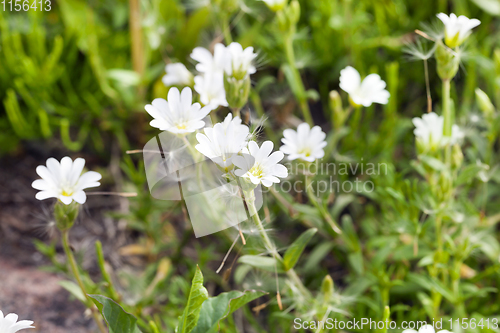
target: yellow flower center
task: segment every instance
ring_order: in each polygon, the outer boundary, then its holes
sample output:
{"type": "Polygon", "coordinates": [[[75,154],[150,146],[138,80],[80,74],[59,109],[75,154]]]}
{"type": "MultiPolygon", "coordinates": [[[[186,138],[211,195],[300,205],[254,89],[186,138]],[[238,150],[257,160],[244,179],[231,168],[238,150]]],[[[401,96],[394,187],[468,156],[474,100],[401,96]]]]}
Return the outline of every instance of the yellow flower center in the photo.
{"type": "Polygon", "coordinates": [[[182,130],[182,129],[186,129],[186,125],[184,124],[178,124],[176,125],[177,129],[182,130]]]}
{"type": "Polygon", "coordinates": [[[63,196],[67,196],[68,197],[72,196],[74,192],[73,191],[69,192],[65,190],[63,190],[62,193],[63,196]]]}
{"type": "Polygon", "coordinates": [[[263,174],[264,176],[264,171],[261,166],[260,164],[257,164],[253,166],[249,171],[252,175],[258,178],[262,178],[263,174]]]}
{"type": "Polygon", "coordinates": [[[308,147],[306,148],[304,148],[298,151],[300,152],[297,153],[305,155],[305,157],[308,157],[312,155],[312,150],[308,147]]]}

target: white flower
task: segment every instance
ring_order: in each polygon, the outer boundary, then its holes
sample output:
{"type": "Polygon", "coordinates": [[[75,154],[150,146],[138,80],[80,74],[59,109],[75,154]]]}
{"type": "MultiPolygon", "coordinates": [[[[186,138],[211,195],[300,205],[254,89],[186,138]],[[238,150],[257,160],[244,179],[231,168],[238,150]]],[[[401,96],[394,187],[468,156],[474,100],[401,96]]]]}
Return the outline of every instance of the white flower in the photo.
{"type": "Polygon", "coordinates": [[[81,175],[85,164],[85,159],[79,157],[73,161],[70,157],[63,157],[60,163],[55,158],[49,158],[46,162],[46,166],[41,165],[36,168],[36,172],[42,179],[35,180],[32,184],[32,187],[41,191],[36,194],[37,200],[42,200],[53,197],[58,199],[68,206],[73,200],[81,204],[85,203],[86,199],[86,193],[82,190],[100,185],[99,181],[102,177],[99,173],[93,171],[89,171],[81,175]]]}
{"type": "Polygon", "coordinates": [[[192,92],[190,88],[186,86],[181,94],[177,88],[171,88],[168,93],[167,100],[160,98],[155,99],[152,103],[145,106],[145,110],[154,118],[150,123],[150,126],[177,134],[181,134],[193,132],[204,127],[205,123],[203,120],[213,108],[209,105],[202,108],[199,103],[192,104],[192,92]]]}
{"type": "Polygon", "coordinates": [[[276,12],[284,8],[285,5],[287,4],[288,0],[263,0],[270,9],[276,12]]]}
{"type": "Polygon", "coordinates": [[[385,90],[386,84],[380,77],[378,74],[369,74],[362,82],[359,72],[351,66],[348,66],[340,72],[340,88],[347,92],[352,102],[356,105],[361,105],[367,107],[371,105],[372,103],[387,104],[390,96],[389,92],[385,90]]]}
{"type": "Polygon", "coordinates": [[[232,114],[228,114],[224,122],[215,124],[213,128],[205,128],[204,133],[206,134],[198,133],[196,137],[199,143],[195,147],[198,151],[222,167],[227,169],[231,167],[233,163],[233,157],[236,155],[246,146],[249,134],[249,127],[241,124],[241,120],[238,116],[232,119],[232,114]]]}
{"type": "Polygon", "coordinates": [[[424,114],[421,119],[417,117],[412,120],[415,127],[414,133],[420,143],[425,150],[434,150],[442,147],[448,144],[448,143],[453,144],[457,143],[464,135],[457,125],[452,125],[452,134],[450,138],[443,136],[444,119],[442,116],[438,116],[436,113],[432,112],[424,114]]]}
{"type": "MultiPolygon", "coordinates": [[[[418,333],[435,333],[435,331],[432,325],[424,325],[419,328],[418,333]]],[[[403,330],[402,333],[417,333],[417,331],[413,329],[405,329],[407,330],[403,330]]],[[[440,333],[453,333],[447,330],[441,330],[437,332],[440,333]]]]}
{"type": "Polygon", "coordinates": [[[280,183],[280,178],[284,178],[288,176],[288,172],[285,166],[278,163],[284,158],[284,154],[282,152],[278,151],[271,153],[274,145],[272,141],[265,141],[260,148],[256,142],[250,141],[248,144],[248,149],[243,150],[243,156],[236,156],[234,159],[234,165],[240,168],[235,171],[236,176],[247,178],[255,185],[261,184],[269,188],[274,183],[280,183]]]}
{"type": "Polygon", "coordinates": [[[445,42],[448,47],[454,48],[462,44],[465,39],[471,34],[471,30],[482,23],[477,19],[470,19],[462,15],[458,17],[453,13],[449,16],[443,13],[440,13],[436,15],[443,23],[445,26],[445,42]]]}
{"type": "Polygon", "coordinates": [[[33,324],[33,321],[24,320],[17,322],[19,316],[13,313],[8,314],[4,317],[3,313],[0,309],[0,333],[15,333],[21,330],[29,328],[35,328],[34,326],[30,326],[33,324]]]}
{"type": "Polygon", "coordinates": [[[181,85],[179,86],[190,86],[193,81],[193,76],[190,71],[186,68],[184,64],[180,63],[172,63],[165,66],[166,75],[163,76],[162,80],[165,86],[181,85]]]}
{"type": "Polygon", "coordinates": [[[289,160],[301,159],[305,161],[312,162],[323,157],[325,153],[323,149],[327,144],[325,140],[326,135],[319,126],[315,126],[311,129],[308,123],[303,123],[298,126],[297,131],[290,129],[286,129],[283,133],[284,137],[280,140],[285,144],[280,147],[280,151],[288,155],[289,160]]]}
{"type": "Polygon", "coordinates": [[[253,61],[257,55],[257,54],[253,52],[253,47],[247,47],[245,50],[239,43],[233,42],[226,49],[228,57],[224,67],[224,70],[227,75],[232,76],[238,79],[243,79],[247,75],[256,73],[256,68],[252,64],[253,61]]]}
{"type": "Polygon", "coordinates": [[[210,105],[214,109],[220,106],[228,106],[224,85],[223,72],[216,72],[212,73],[207,73],[203,76],[199,75],[194,78],[195,85],[194,90],[200,94],[200,101],[205,105],[210,105]]]}
{"type": "Polygon", "coordinates": [[[214,55],[208,50],[202,47],[197,47],[193,50],[191,54],[191,58],[199,62],[196,66],[196,70],[202,73],[207,73],[222,72],[227,61],[227,55],[226,48],[222,43],[217,43],[214,47],[214,55]]]}

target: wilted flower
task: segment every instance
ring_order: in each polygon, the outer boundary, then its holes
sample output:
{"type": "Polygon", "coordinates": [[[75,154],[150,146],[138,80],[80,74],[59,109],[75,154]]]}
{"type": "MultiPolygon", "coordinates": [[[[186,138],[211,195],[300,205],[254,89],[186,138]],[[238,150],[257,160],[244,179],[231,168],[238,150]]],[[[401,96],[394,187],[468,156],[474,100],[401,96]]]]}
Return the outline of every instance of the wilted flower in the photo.
{"type": "Polygon", "coordinates": [[[260,148],[256,142],[250,141],[248,144],[248,149],[243,149],[243,156],[236,156],[233,162],[239,169],[235,170],[235,174],[240,177],[248,178],[252,184],[256,185],[261,184],[269,188],[274,183],[280,183],[280,178],[288,177],[288,171],[284,165],[278,163],[283,159],[284,155],[281,151],[272,152],[274,145],[272,141],[265,141],[260,148]]]}
{"type": "Polygon", "coordinates": [[[284,8],[288,1],[289,0],[263,0],[270,9],[276,12],[284,8]]]}
{"type": "Polygon", "coordinates": [[[177,88],[171,88],[167,96],[168,100],[160,98],[155,99],[152,103],[145,106],[145,110],[154,118],[150,123],[151,126],[159,129],[168,131],[172,133],[179,134],[189,133],[206,126],[203,120],[213,108],[210,106],[201,107],[199,103],[192,104],[192,92],[190,88],[186,86],[181,94],[177,88]]]}
{"type": "Polygon", "coordinates": [[[205,105],[210,105],[214,109],[220,106],[228,106],[226,95],[224,87],[224,77],[222,72],[215,72],[213,73],[207,73],[204,75],[199,75],[194,78],[195,85],[194,88],[197,93],[200,94],[200,101],[205,105]]]}
{"type": "Polygon", "coordinates": [[[24,320],[17,322],[18,318],[18,315],[13,313],[8,314],[4,317],[3,313],[0,309],[0,333],[15,333],[21,330],[29,328],[35,328],[34,326],[30,326],[33,324],[33,321],[24,320]]]}
{"type": "Polygon", "coordinates": [[[369,74],[362,82],[359,72],[351,66],[348,66],[341,71],[340,82],[340,88],[349,94],[350,101],[357,106],[361,105],[367,107],[371,105],[372,103],[387,104],[390,94],[386,89],[385,91],[386,84],[380,77],[378,74],[369,74]]]}
{"type": "Polygon", "coordinates": [[[254,51],[253,47],[248,47],[244,49],[239,43],[233,42],[226,48],[227,56],[227,60],[224,67],[224,70],[227,75],[232,76],[239,80],[243,79],[248,75],[256,73],[256,68],[252,63],[257,55],[254,51]]]}
{"type": "Polygon", "coordinates": [[[458,17],[453,13],[449,16],[443,13],[440,13],[436,15],[443,23],[445,26],[445,42],[448,47],[453,48],[457,47],[462,44],[465,39],[470,35],[473,28],[477,26],[481,23],[478,19],[470,19],[462,15],[458,17]]]}
{"type": "Polygon", "coordinates": [[[424,151],[432,151],[449,144],[456,144],[463,135],[463,134],[457,125],[452,125],[452,133],[451,137],[445,137],[443,134],[444,118],[433,112],[422,115],[422,118],[413,118],[413,123],[416,127],[414,131],[418,143],[424,151]]]}
{"type": "MultiPolygon", "coordinates": [[[[418,333],[435,333],[434,327],[431,325],[424,325],[419,328],[418,333]]],[[[413,329],[407,329],[402,332],[403,333],[417,333],[417,331],[413,329]]],[[[441,330],[437,332],[440,333],[451,333],[450,331],[446,330],[441,330]]]]}
{"type": "Polygon", "coordinates": [[[232,114],[229,114],[226,118],[223,123],[216,123],[213,128],[204,128],[204,134],[198,133],[196,136],[199,144],[194,147],[201,153],[222,167],[227,169],[231,167],[233,163],[233,157],[241,151],[246,146],[249,134],[249,128],[245,125],[241,125],[241,120],[238,116],[232,119],[232,114]]]}
{"type": "Polygon", "coordinates": [[[78,203],[82,204],[86,202],[86,193],[82,190],[100,185],[99,181],[102,176],[97,172],[89,171],[81,175],[85,164],[85,159],[79,157],[73,161],[70,157],[63,157],[60,163],[55,158],[49,158],[46,162],[46,166],[41,165],[36,168],[36,172],[42,179],[35,180],[32,184],[32,187],[41,191],[36,194],[36,199],[41,200],[54,197],[58,199],[64,204],[69,205],[73,200],[78,203]]]}
{"type": "Polygon", "coordinates": [[[214,55],[208,50],[202,47],[197,47],[193,50],[191,54],[191,58],[199,62],[196,66],[196,70],[202,73],[207,73],[222,72],[227,62],[227,55],[226,48],[222,43],[217,43],[214,47],[214,55]]]}
{"type": "Polygon", "coordinates": [[[323,149],[327,144],[325,140],[326,135],[319,126],[315,126],[311,129],[308,123],[303,123],[298,126],[297,131],[290,129],[284,130],[283,135],[285,137],[280,140],[285,144],[280,147],[280,151],[288,155],[289,160],[301,159],[305,161],[312,162],[323,157],[325,153],[323,149]]]}
{"type": "Polygon", "coordinates": [[[166,73],[162,79],[163,83],[167,86],[179,85],[182,86],[188,86],[192,85],[193,81],[193,76],[191,72],[186,68],[184,64],[180,63],[172,63],[166,65],[165,69],[166,73]]]}

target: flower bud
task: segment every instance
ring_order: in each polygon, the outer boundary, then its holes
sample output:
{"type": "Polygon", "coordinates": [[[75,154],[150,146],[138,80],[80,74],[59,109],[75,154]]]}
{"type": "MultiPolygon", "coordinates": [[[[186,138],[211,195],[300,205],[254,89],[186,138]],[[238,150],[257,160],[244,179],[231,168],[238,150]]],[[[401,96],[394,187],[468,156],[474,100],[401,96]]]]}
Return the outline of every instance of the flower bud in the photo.
{"type": "Polygon", "coordinates": [[[479,108],[487,119],[491,119],[494,113],[495,109],[489,98],[485,92],[478,88],[476,88],[475,91],[477,104],[479,108]]]}
{"type": "Polygon", "coordinates": [[[437,63],[437,70],[439,77],[443,80],[450,80],[454,78],[458,70],[460,61],[460,57],[458,53],[447,47],[440,41],[438,41],[436,50],[435,55],[437,63]]]}
{"type": "Polygon", "coordinates": [[[325,303],[330,301],[331,298],[334,292],[334,284],[333,280],[330,275],[326,275],[322,282],[321,288],[321,292],[324,297],[325,303]]]}
{"type": "Polygon", "coordinates": [[[460,145],[456,144],[454,144],[452,150],[452,167],[455,169],[459,169],[462,164],[464,157],[460,145]]]}
{"type": "Polygon", "coordinates": [[[54,216],[56,223],[57,228],[62,231],[69,230],[73,225],[78,215],[80,204],[73,202],[67,206],[59,201],[58,200],[54,207],[54,216]]]}
{"type": "Polygon", "coordinates": [[[226,94],[226,99],[230,108],[237,110],[241,109],[247,102],[250,90],[251,84],[250,80],[250,76],[248,75],[241,79],[237,79],[236,77],[225,74],[224,77],[224,86],[226,94]]]}
{"type": "Polygon", "coordinates": [[[290,4],[287,10],[287,15],[289,16],[291,23],[295,26],[298,22],[300,18],[300,5],[298,1],[297,0],[293,0],[290,4]]]}
{"type": "Polygon", "coordinates": [[[339,94],[336,90],[332,90],[329,95],[329,103],[332,114],[332,120],[334,128],[337,129],[343,126],[344,125],[348,115],[348,113],[343,110],[342,102],[341,98],[339,94]]]}
{"type": "Polygon", "coordinates": [[[289,5],[285,7],[281,10],[277,12],[277,18],[279,29],[284,32],[290,33],[294,33],[296,28],[296,24],[298,23],[300,16],[300,5],[297,0],[293,0],[289,5]]]}

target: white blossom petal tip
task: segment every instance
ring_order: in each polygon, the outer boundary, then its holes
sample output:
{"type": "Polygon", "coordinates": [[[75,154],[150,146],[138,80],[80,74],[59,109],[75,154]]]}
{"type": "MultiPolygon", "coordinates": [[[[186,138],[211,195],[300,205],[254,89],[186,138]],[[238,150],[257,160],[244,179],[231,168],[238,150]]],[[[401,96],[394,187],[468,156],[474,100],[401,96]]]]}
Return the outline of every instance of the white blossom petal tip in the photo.
{"type": "Polygon", "coordinates": [[[90,171],[82,174],[85,162],[84,158],[78,158],[73,161],[70,157],[64,157],[60,162],[53,158],[48,159],[45,166],[41,165],[36,168],[36,172],[42,178],[36,180],[32,183],[32,187],[40,191],[35,195],[36,199],[41,200],[49,198],[56,198],[68,206],[73,200],[78,203],[82,204],[86,202],[86,197],[84,189],[100,186],[99,180],[102,178],[98,172],[90,171]]]}
{"type": "Polygon", "coordinates": [[[0,332],[3,333],[15,333],[21,330],[27,329],[30,328],[34,328],[36,327],[32,326],[33,322],[28,320],[17,321],[18,319],[18,315],[13,313],[9,313],[4,317],[3,313],[4,312],[0,311],[0,332]]]}
{"type": "Polygon", "coordinates": [[[233,162],[233,158],[246,146],[249,135],[249,130],[248,126],[241,124],[242,120],[238,117],[233,117],[231,113],[229,113],[223,122],[215,124],[212,128],[205,128],[204,133],[205,134],[199,133],[196,136],[198,143],[195,147],[200,153],[209,158],[223,168],[227,169],[232,168],[233,162]]]}
{"type": "Polygon", "coordinates": [[[281,178],[286,178],[288,175],[288,171],[286,167],[279,163],[284,157],[283,152],[279,151],[272,152],[274,144],[270,141],[266,141],[259,147],[257,143],[251,140],[248,144],[248,149],[243,152],[243,155],[237,156],[234,159],[234,164],[238,169],[234,172],[237,176],[248,179],[254,185],[262,184],[263,186],[270,187],[274,183],[279,183],[281,178]]]}
{"type": "Polygon", "coordinates": [[[192,103],[192,89],[186,86],[181,92],[175,87],[170,89],[166,100],[161,98],[154,99],[152,103],[145,106],[145,110],[154,118],[150,123],[150,126],[176,134],[185,134],[193,132],[204,127],[205,123],[203,120],[213,108],[211,104],[202,108],[199,103],[192,103]]]}
{"type": "Polygon", "coordinates": [[[297,130],[287,129],[283,132],[284,138],[280,139],[285,144],[280,147],[280,151],[287,155],[289,160],[299,159],[310,162],[323,158],[325,153],[323,149],[327,144],[325,140],[326,135],[319,126],[310,127],[308,123],[303,123],[298,126],[297,130]]]}
{"type": "Polygon", "coordinates": [[[448,144],[454,144],[459,142],[461,138],[463,138],[464,134],[457,125],[452,125],[452,133],[451,137],[446,137],[443,135],[444,123],[444,118],[433,112],[424,114],[421,118],[415,117],[412,121],[415,127],[414,132],[418,143],[424,151],[434,151],[448,144]]]}
{"type": "Polygon", "coordinates": [[[460,46],[469,36],[472,32],[472,29],[480,25],[481,21],[477,19],[470,19],[463,15],[457,17],[453,12],[449,16],[444,13],[440,13],[436,16],[441,20],[445,27],[445,43],[448,47],[453,48],[460,46]]]}
{"type": "Polygon", "coordinates": [[[191,86],[193,83],[193,76],[190,71],[186,68],[184,64],[180,63],[172,63],[166,65],[165,69],[166,75],[163,76],[162,81],[167,87],[176,85],[181,86],[191,86]]]}
{"type": "Polygon", "coordinates": [[[349,94],[349,101],[355,106],[362,106],[366,107],[370,106],[374,103],[383,104],[387,104],[390,96],[390,94],[386,89],[386,83],[382,80],[378,74],[371,74],[362,80],[358,71],[349,65],[340,72],[340,88],[349,94]]]}

